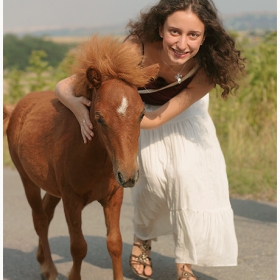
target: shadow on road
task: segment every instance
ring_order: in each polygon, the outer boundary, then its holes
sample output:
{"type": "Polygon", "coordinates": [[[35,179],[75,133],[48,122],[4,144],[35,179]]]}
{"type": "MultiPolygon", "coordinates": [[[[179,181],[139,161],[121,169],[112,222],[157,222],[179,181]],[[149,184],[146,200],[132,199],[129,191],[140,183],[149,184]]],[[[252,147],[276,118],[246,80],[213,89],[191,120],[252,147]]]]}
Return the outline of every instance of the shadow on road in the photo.
{"type": "Polygon", "coordinates": [[[231,202],[233,210],[235,215],[250,219],[257,220],[262,222],[266,222],[277,223],[277,207],[274,207],[268,204],[261,203],[256,201],[249,200],[235,199],[231,199],[231,202]]]}
{"type": "MultiPolygon", "coordinates": [[[[23,252],[15,249],[3,248],[3,277],[10,280],[29,279],[40,280],[39,267],[36,258],[36,254],[37,248],[30,252],[23,252]]],[[[107,251],[106,242],[105,238],[97,236],[84,236],[88,244],[88,252],[84,262],[99,268],[109,270],[111,275],[111,260],[107,251]]],[[[155,264],[153,276],[151,279],[161,280],[162,279],[167,280],[176,279],[175,270],[174,259],[157,253],[153,251],[152,256],[155,264]]],[[[50,238],[51,253],[56,255],[56,260],[54,261],[56,265],[64,263],[72,262],[69,245],[69,237],[65,236],[59,236],[61,237],[50,238]]],[[[129,266],[129,257],[131,249],[131,244],[123,243],[123,264],[124,276],[128,279],[140,279],[134,275],[129,266]]],[[[216,280],[216,278],[210,277],[200,272],[194,271],[194,272],[199,279],[208,280],[216,280]]],[[[59,274],[58,279],[61,280],[67,280],[66,275],[59,274]]],[[[92,279],[96,279],[93,274],[92,279]]]]}

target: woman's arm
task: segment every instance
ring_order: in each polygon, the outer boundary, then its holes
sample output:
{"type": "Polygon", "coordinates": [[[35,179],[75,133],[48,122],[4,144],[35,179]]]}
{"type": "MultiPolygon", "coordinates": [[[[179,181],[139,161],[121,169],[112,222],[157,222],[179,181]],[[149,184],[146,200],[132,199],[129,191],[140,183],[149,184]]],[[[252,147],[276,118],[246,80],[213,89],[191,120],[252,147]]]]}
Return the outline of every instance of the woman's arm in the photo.
{"type": "Polygon", "coordinates": [[[183,90],[177,95],[171,99],[166,103],[154,111],[150,112],[146,112],[146,113],[140,125],[141,129],[154,129],[162,125],[178,115],[188,108],[197,101],[207,94],[214,86],[214,85],[209,82],[206,76],[201,69],[195,76],[192,81],[187,88],[183,90]]]}
{"type": "Polygon", "coordinates": [[[86,106],[91,106],[91,101],[84,97],[83,96],[77,97],[73,95],[72,79],[76,76],[71,76],[64,79],[59,82],[58,83],[55,88],[55,93],[58,99],[67,107],[71,110],[77,119],[81,127],[82,136],[84,143],[87,143],[87,140],[91,140],[94,135],[92,130],[93,126],[90,120],[89,116],[89,112],[86,106]]]}

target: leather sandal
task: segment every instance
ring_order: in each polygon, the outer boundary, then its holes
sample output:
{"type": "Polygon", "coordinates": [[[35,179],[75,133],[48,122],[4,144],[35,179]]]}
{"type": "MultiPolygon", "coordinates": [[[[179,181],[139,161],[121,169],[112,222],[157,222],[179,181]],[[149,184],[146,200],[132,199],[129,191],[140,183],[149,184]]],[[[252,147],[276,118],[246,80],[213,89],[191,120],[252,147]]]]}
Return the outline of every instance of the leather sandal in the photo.
{"type": "Polygon", "coordinates": [[[196,280],[198,280],[198,278],[191,273],[185,270],[184,269],[185,265],[183,265],[182,270],[182,274],[180,278],[177,280],[190,280],[191,276],[192,277],[196,280]]]}
{"type": "Polygon", "coordinates": [[[138,276],[146,279],[150,277],[152,275],[146,275],[145,272],[145,268],[147,267],[151,267],[152,269],[151,259],[148,255],[147,252],[151,250],[151,246],[149,244],[147,240],[146,240],[141,243],[142,244],[134,243],[133,246],[134,246],[140,247],[141,253],[137,256],[133,254],[130,255],[130,265],[133,272],[138,276]],[[134,267],[136,265],[143,265],[143,271],[141,275],[134,267]]]}

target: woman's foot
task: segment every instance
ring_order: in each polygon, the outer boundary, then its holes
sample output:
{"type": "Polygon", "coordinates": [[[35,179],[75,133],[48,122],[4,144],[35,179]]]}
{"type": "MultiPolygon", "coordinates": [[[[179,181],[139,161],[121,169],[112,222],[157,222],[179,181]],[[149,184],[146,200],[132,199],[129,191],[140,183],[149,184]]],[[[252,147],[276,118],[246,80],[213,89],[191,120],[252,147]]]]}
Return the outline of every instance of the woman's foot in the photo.
{"type": "Polygon", "coordinates": [[[176,264],[177,273],[178,277],[177,279],[180,280],[198,280],[198,278],[194,276],[194,275],[192,271],[192,265],[188,264],[176,264]]]}
{"type": "Polygon", "coordinates": [[[145,278],[149,278],[152,274],[152,265],[150,255],[151,257],[151,240],[149,240],[143,241],[137,238],[136,238],[132,248],[132,252],[130,256],[130,265],[134,273],[140,277],[145,278]]]}

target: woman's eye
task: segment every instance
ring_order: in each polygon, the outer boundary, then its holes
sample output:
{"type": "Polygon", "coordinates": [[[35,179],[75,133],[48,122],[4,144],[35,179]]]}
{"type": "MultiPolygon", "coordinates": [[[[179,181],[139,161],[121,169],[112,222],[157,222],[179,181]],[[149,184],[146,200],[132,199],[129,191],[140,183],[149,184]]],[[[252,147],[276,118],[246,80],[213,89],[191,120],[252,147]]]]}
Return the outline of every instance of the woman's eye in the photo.
{"type": "Polygon", "coordinates": [[[170,33],[174,35],[177,35],[178,33],[178,31],[176,30],[171,30],[170,33]]]}
{"type": "Polygon", "coordinates": [[[199,35],[196,33],[190,33],[190,36],[193,38],[197,38],[199,35]]]}

